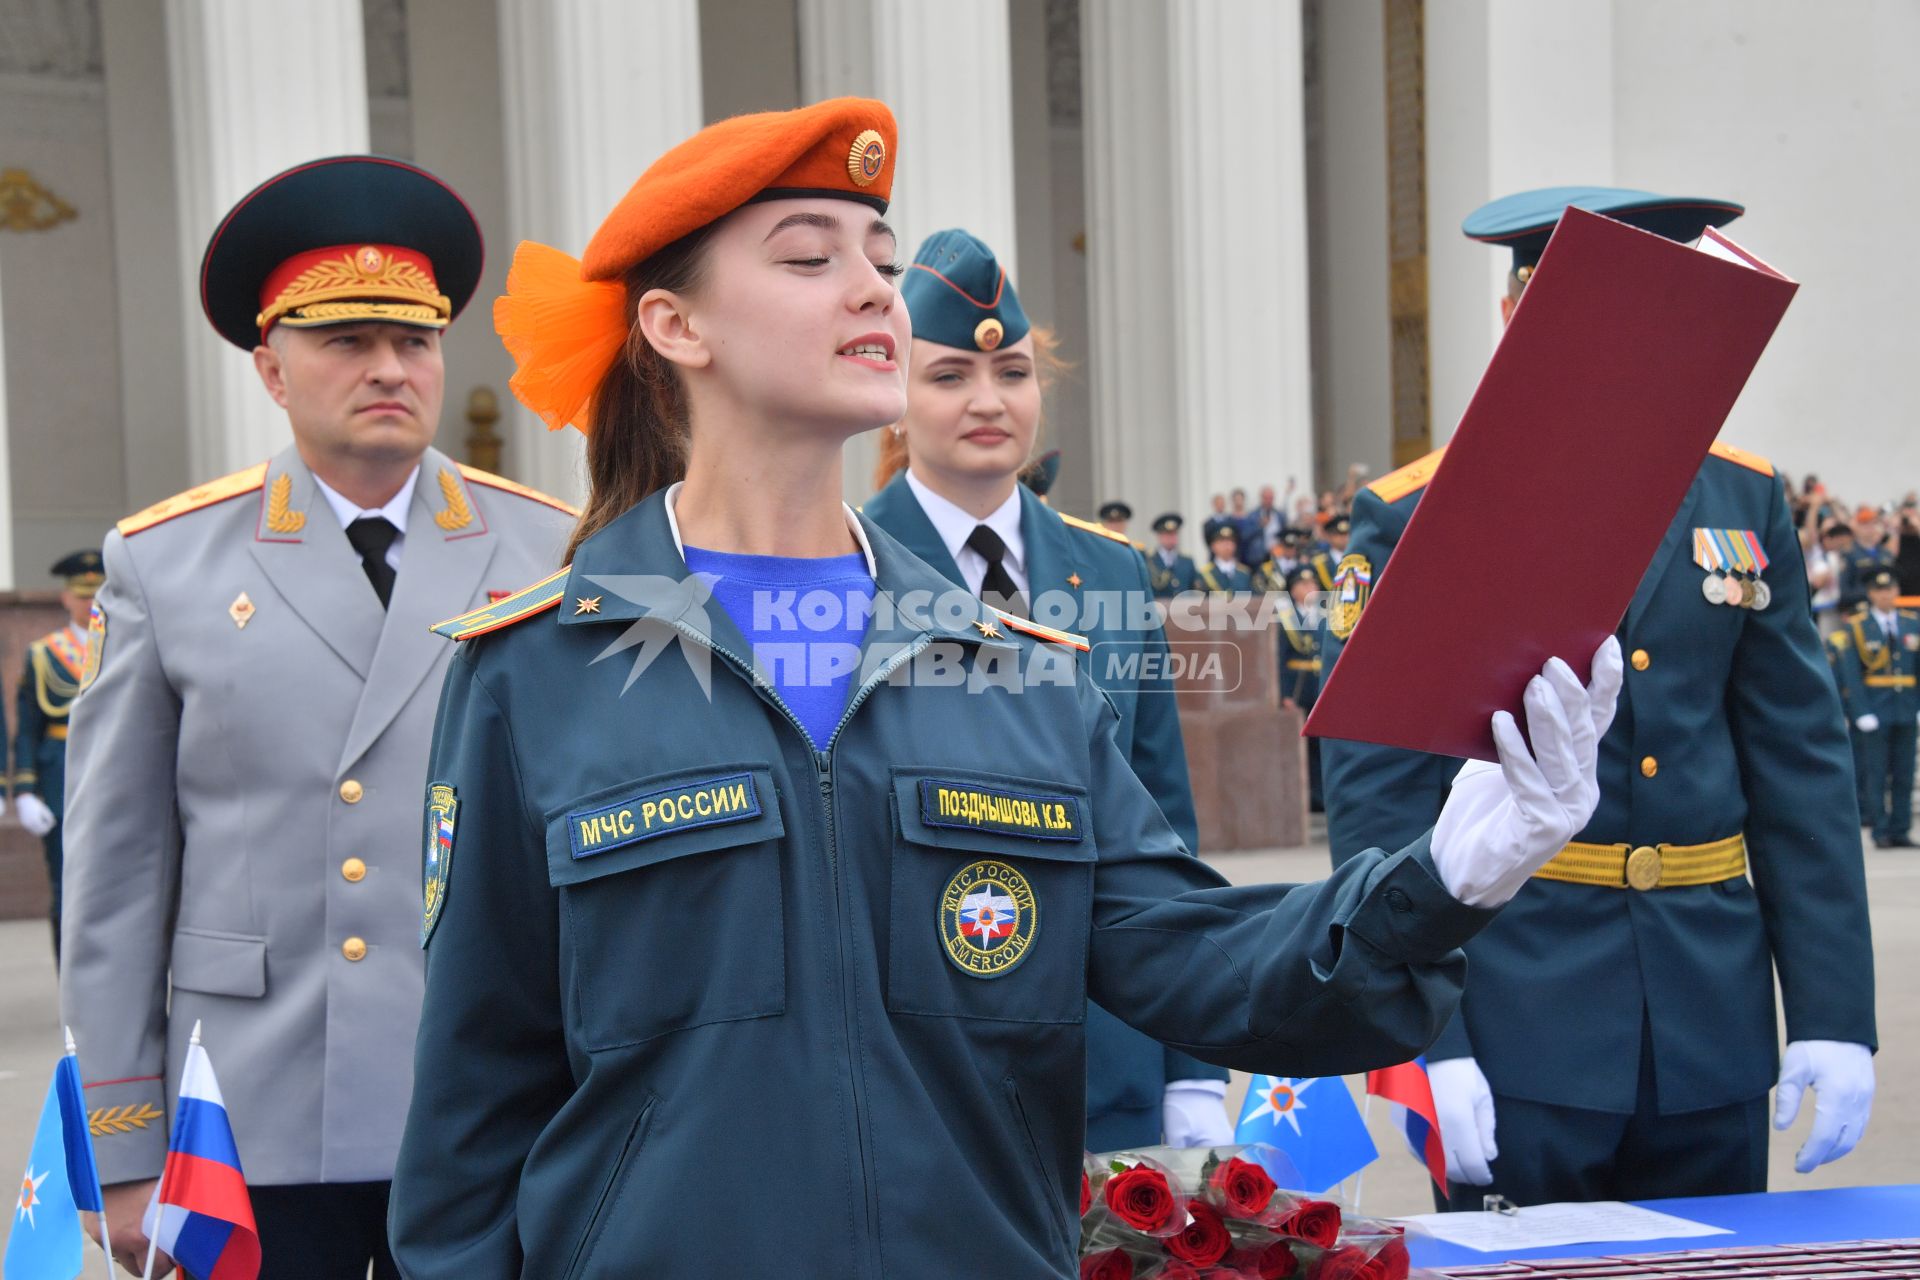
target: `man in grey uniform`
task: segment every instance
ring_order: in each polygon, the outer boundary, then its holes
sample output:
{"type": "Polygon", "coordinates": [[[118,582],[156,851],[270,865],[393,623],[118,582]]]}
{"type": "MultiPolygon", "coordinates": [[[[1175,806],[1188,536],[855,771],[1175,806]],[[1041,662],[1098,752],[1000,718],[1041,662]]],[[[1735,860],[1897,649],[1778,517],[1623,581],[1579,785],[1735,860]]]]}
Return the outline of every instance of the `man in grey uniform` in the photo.
{"type": "Polygon", "coordinates": [[[461,198],[432,175],[396,161],[356,156],[320,160],[274,177],[240,202],[214,233],[201,268],[202,305],[220,335],[251,353],[266,391],[287,411],[295,443],[267,462],[193,489],[122,521],[104,543],[105,570],[70,741],[62,1010],[77,1040],[114,1249],[136,1273],[148,1246],[139,1221],[165,1157],[170,1103],[195,1023],[217,1069],[255,1211],[267,1277],[395,1276],[385,1243],[385,1201],[411,1090],[412,1049],[423,987],[420,807],[437,698],[451,647],[428,628],[556,570],[574,513],[559,501],[454,462],[431,447],[445,389],[439,333],[474,293],[483,259],[479,229],[461,198]]]}

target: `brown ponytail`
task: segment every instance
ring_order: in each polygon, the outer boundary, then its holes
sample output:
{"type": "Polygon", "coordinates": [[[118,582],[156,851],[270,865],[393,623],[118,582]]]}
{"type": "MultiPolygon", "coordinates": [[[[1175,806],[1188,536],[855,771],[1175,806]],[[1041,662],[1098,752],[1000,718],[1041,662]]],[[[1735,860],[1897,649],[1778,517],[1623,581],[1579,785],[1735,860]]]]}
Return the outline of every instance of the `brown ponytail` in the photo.
{"type": "Polygon", "coordinates": [[[571,564],[581,543],[654,493],[684,478],[687,461],[688,414],[685,390],[677,371],[649,345],[635,322],[639,299],[654,288],[683,294],[698,287],[703,271],[711,224],[677,240],[630,269],[622,278],[630,327],[625,350],[600,383],[592,399],[586,455],[590,493],[567,548],[565,560],[571,564]]]}
{"type": "MultiPolygon", "coordinates": [[[[1059,339],[1051,329],[1035,325],[1030,331],[1034,341],[1034,367],[1043,393],[1050,388],[1058,377],[1070,371],[1075,366],[1058,354],[1059,339]]],[[[910,462],[905,431],[891,427],[882,431],[879,453],[873,477],[873,485],[876,492],[886,486],[910,462]]],[[[1041,429],[1036,432],[1035,446],[1037,450],[1044,433],[1044,414],[1041,429]]]]}

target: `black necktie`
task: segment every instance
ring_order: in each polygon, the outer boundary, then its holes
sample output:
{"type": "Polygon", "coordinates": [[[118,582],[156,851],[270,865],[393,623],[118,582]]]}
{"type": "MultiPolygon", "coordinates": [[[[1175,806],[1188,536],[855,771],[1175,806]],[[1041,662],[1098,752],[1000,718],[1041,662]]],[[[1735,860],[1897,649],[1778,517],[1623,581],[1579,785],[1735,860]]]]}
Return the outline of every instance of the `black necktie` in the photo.
{"type": "Polygon", "coordinates": [[[968,537],[965,545],[980,555],[986,561],[987,569],[982,583],[981,598],[990,605],[1023,618],[1028,616],[1027,604],[1003,562],[1007,549],[1002,539],[987,525],[979,524],[968,537]]]}
{"type": "Polygon", "coordinates": [[[346,531],[349,541],[361,556],[365,572],[384,609],[388,605],[396,575],[385,555],[400,532],[387,518],[376,516],[363,516],[352,521],[346,531]]]}

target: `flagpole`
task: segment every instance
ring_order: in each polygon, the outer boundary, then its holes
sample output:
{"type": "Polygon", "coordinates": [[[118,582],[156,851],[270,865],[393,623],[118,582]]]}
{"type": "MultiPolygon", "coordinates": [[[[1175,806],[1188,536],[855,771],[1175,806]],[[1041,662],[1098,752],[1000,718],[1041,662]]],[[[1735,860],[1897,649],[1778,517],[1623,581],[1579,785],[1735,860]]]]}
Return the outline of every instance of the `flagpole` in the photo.
{"type": "MultiPolygon", "coordinates": [[[[1353,1203],[1354,1214],[1359,1215],[1361,1208],[1361,1196],[1363,1191],[1366,1168],[1364,1165],[1356,1176],[1353,1203]]],[[[1362,1113],[1363,1125],[1370,1119],[1370,1112],[1374,1096],[1370,1091],[1366,1093],[1362,1113]]]]}
{"type": "MultiPolygon", "coordinates": [[[[95,1170],[95,1193],[101,1205],[101,1210],[98,1215],[101,1238],[101,1244],[105,1257],[107,1280],[113,1280],[114,1264],[107,1213],[105,1207],[103,1190],[99,1185],[97,1164],[95,1170]]],[[[63,1026],[65,1051],[68,1056],[75,1058],[77,1067],[77,1048],[70,1026],[63,1026]]]]}
{"type": "MultiPolygon", "coordinates": [[[[164,1168],[160,1184],[156,1189],[155,1231],[149,1235],[149,1244],[144,1268],[142,1274],[142,1280],[152,1280],[152,1273],[157,1250],[157,1238],[162,1210],[159,1206],[160,1197],[158,1193],[164,1190],[165,1174],[164,1168]]],[[[190,1048],[199,1045],[201,1041],[201,1021],[196,1019],[190,1038],[190,1048]]]]}

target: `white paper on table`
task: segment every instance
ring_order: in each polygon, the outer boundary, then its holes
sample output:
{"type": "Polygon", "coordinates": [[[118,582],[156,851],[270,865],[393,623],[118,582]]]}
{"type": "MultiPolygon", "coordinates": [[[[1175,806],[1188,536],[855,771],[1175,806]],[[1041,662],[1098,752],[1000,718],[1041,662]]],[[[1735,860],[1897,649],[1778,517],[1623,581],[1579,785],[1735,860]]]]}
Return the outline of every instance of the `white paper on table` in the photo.
{"type": "Polygon", "coordinates": [[[1422,1229],[1439,1240],[1481,1252],[1499,1252],[1577,1244],[1623,1242],[1733,1234],[1729,1230],[1615,1201],[1583,1203],[1560,1203],[1525,1207],[1512,1214],[1481,1212],[1425,1214],[1399,1219],[1422,1229]]]}

